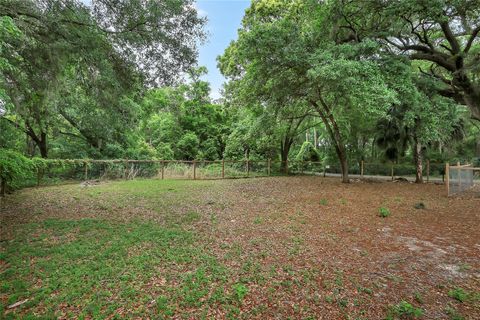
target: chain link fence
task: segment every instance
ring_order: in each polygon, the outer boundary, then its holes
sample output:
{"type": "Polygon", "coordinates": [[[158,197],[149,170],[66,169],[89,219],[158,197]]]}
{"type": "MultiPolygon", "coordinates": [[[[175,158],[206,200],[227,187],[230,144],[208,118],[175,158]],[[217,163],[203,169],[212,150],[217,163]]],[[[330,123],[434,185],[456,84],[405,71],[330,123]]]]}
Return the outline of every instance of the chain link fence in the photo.
{"type": "Polygon", "coordinates": [[[461,193],[474,192],[480,194],[480,167],[474,167],[470,164],[462,165],[458,164],[453,166],[447,164],[446,168],[447,172],[447,192],[449,196],[463,194],[461,193]]]}

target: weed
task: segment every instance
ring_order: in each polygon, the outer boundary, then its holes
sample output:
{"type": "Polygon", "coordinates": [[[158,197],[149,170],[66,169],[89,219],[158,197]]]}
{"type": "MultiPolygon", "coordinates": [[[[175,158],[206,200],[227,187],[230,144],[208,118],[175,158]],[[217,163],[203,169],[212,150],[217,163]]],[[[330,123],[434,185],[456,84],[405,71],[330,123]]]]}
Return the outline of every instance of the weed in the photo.
{"type": "Polygon", "coordinates": [[[389,216],[391,215],[389,214],[391,214],[389,209],[385,207],[380,207],[379,210],[379,216],[383,218],[385,218],[389,216]]]}
{"type": "Polygon", "coordinates": [[[237,301],[241,302],[247,294],[248,293],[248,289],[245,285],[241,283],[236,283],[238,284],[234,284],[232,287],[234,291],[234,297],[237,301]]]}
{"type": "Polygon", "coordinates": [[[409,303],[405,301],[401,301],[400,303],[391,307],[386,319],[388,320],[392,320],[397,318],[406,319],[413,319],[422,317],[424,312],[422,309],[414,307],[409,303]]]}
{"type": "Polygon", "coordinates": [[[458,287],[453,289],[448,292],[448,296],[460,302],[464,302],[468,300],[469,299],[469,295],[468,292],[467,292],[461,288],[458,287]]]}
{"type": "Polygon", "coordinates": [[[373,290],[369,288],[363,287],[359,287],[357,288],[358,292],[363,292],[369,295],[372,295],[373,294],[373,290]]]}
{"type": "Polygon", "coordinates": [[[467,271],[472,269],[472,266],[466,263],[463,263],[459,265],[459,270],[463,272],[467,271]]]}
{"type": "Polygon", "coordinates": [[[263,222],[263,218],[259,216],[256,216],[253,222],[255,224],[262,224],[263,222]]]}
{"type": "Polygon", "coordinates": [[[320,200],[320,204],[325,206],[325,205],[329,204],[328,203],[327,199],[323,198],[320,200]]]}
{"type": "Polygon", "coordinates": [[[346,308],[348,304],[348,300],[343,298],[339,300],[338,299],[338,304],[342,309],[346,308]]]}
{"type": "Polygon", "coordinates": [[[424,302],[424,300],[422,296],[419,292],[415,292],[414,297],[414,298],[418,303],[423,304],[424,302]]]}
{"type": "Polygon", "coordinates": [[[450,306],[447,306],[445,309],[445,313],[448,315],[450,320],[465,320],[465,318],[454,308],[450,306]]]}

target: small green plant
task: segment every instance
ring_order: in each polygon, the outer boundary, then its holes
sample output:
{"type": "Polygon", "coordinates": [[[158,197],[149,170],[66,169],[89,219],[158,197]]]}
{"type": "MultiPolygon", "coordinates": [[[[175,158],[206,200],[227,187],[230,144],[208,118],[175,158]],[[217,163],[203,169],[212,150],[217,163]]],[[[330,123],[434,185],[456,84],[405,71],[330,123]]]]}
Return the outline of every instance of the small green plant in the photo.
{"type": "Polygon", "coordinates": [[[448,292],[448,296],[452,298],[458,300],[456,301],[464,302],[468,300],[469,296],[468,292],[467,292],[461,288],[460,288],[456,287],[458,288],[453,289],[448,292]]]}
{"type": "Polygon", "coordinates": [[[445,313],[448,315],[450,320],[465,320],[465,319],[461,314],[460,315],[456,309],[450,306],[447,306],[445,309],[445,313]]]}
{"type": "Polygon", "coordinates": [[[390,216],[390,214],[391,214],[389,209],[385,207],[380,207],[379,210],[379,216],[383,218],[390,216]]]}
{"type": "Polygon", "coordinates": [[[253,222],[255,224],[262,224],[263,222],[263,218],[259,216],[256,216],[253,222]]]}
{"type": "Polygon", "coordinates": [[[323,198],[320,200],[320,204],[323,205],[327,205],[328,203],[327,199],[323,198]]]}
{"type": "Polygon", "coordinates": [[[424,302],[424,300],[422,296],[419,292],[415,292],[414,297],[417,302],[421,304],[425,303],[424,302]]]}
{"type": "Polygon", "coordinates": [[[247,294],[248,293],[248,289],[245,285],[241,283],[236,283],[238,284],[234,284],[232,287],[234,291],[234,297],[238,302],[242,301],[247,294]]]}
{"type": "Polygon", "coordinates": [[[401,302],[391,308],[388,315],[386,319],[388,320],[399,319],[397,318],[404,319],[414,319],[422,317],[424,312],[422,309],[414,307],[409,303],[405,301],[401,301],[401,302]]]}

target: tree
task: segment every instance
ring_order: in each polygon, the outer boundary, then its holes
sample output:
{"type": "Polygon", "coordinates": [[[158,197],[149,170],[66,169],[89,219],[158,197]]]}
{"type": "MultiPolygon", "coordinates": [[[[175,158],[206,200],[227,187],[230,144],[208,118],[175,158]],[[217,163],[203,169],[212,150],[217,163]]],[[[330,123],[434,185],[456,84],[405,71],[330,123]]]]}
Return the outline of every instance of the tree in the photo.
{"type": "Polygon", "coordinates": [[[411,147],[413,159],[416,170],[416,183],[423,183],[423,156],[428,145],[436,141],[446,141],[452,138],[459,120],[458,105],[450,99],[440,96],[435,89],[437,83],[427,76],[411,69],[415,69],[408,60],[389,59],[389,64],[385,67],[392,78],[400,77],[404,80],[396,89],[399,93],[399,102],[390,108],[386,117],[379,119],[376,126],[379,133],[377,140],[378,145],[385,149],[387,158],[392,161],[397,161],[406,154],[408,147],[411,147]]]}
{"type": "Polygon", "coordinates": [[[337,42],[360,42],[368,38],[377,40],[389,54],[397,56],[406,56],[412,60],[426,62],[419,70],[442,84],[436,88],[438,93],[444,96],[452,98],[459,103],[469,107],[473,119],[480,120],[480,1],[476,0],[400,0],[376,0],[360,1],[339,0],[333,2],[332,18],[336,21],[333,31],[337,42]]]}
{"type": "Polygon", "coordinates": [[[161,158],[170,157],[189,160],[198,159],[216,160],[222,157],[229,131],[229,118],[222,105],[212,104],[209,97],[210,89],[209,84],[200,78],[206,73],[206,68],[201,67],[189,70],[189,82],[178,86],[152,89],[147,92],[141,104],[142,112],[139,128],[140,134],[145,142],[157,150],[161,158]]]}
{"type": "Polygon", "coordinates": [[[249,90],[251,95],[272,104],[287,105],[291,101],[306,103],[322,119],[341,165],[343,181],[348,182],[348,164],[345,135],[353,115],[371,119],[382,114],[394,100],[394,93],[385,86],[380,69],[380,62],[372,54],[376,48],[373,42],[364,42],[357,44],[338,44],[332,40],[330,32],[332,23],[327,17],[331,6],[313,1],[264,1],[254,1],[243,19],[243,26],[239,33],[239,39],[231,44],[219,61],[222,72],[233,81],[239,81],[249,90]]]}
{"type": "Polygon", "coordinates": [[[141,93],[142,84],[166,84],[175,82],[179,73],[188,70],[195,61],[197,41],[203,39],[203,27],[205,20],[199,17],[190,0],[169,2],[145,1],[140,4],[135,0],[119,2],[112,0],[97,0],[89,8],[76,0],[54,1],[7,0],[0,3],[0,15],[11,20],[20,32],[20,36],[2,38],[9,50],[2,50],[1,58],[14,67],[1,69],[5,81],[0,84],[10,98],[9,116],[4,118],[24,132],[38,147],[43,158],[48,156],[47,138],[53,131],[62,132],[82,139],[101,152],[105,141],[123,138],[118,129],[128,126],[124,120],[134,119],[134,105],[126,97],[135,98],[134,92],[141,93]],[[98,122],[108,118],[109,126],[98,122]],[[61,131],[59,124],[70,129],[61,131]]]}

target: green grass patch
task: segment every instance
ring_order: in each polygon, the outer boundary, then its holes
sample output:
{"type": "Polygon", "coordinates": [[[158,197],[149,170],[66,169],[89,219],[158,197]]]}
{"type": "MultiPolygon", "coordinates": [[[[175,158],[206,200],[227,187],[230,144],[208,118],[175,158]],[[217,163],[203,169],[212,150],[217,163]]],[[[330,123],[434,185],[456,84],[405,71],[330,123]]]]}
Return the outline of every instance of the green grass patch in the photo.
{"type": "MultiPolygon", "coordinates": [[[[7,305],[26,299],[30,300],[9,314],[8,318],[17,318],[16,312],[25,312],[24,316],[38,312],[43,315],[58,316],[62,306],[75,306],[74,310],[67,308],[65,312],[72,312],[79,317],[103,318],[121,307],[125,310],[138,310],[142,315],[169,316],[177,311],[192,308],[199,310],[207,309],[209,293],[227,286],[228,272],[197,240],[194,234],[179,228],[168,228],[152,223],[134,222],[123,224],[99,220],[85,219],[76,221],[50,220],[20,228],[14,240],[7,243],[1,257],[9,266],[0,276],[1,292],[8,297],[7,305]],[[154,307],[149,307],[153,301],[154,307]]],[[[235,289],[235,299],[215,298],[215,303],[223,302],[226,306],[237,303],[247,292],[239,284],[235,289]]],[[[187,214],[188,222],[197,219],[197,214],[187,214]]]]}

